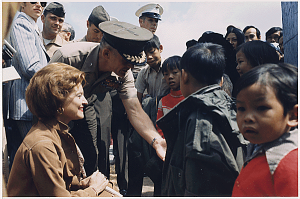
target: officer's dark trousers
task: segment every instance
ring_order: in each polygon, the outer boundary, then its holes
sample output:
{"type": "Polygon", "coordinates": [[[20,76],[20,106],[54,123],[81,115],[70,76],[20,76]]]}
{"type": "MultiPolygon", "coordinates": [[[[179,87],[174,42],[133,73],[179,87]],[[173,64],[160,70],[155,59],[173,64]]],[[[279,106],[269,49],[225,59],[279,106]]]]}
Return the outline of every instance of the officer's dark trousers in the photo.
{"type": "Polygon", "coordinates": [[[112,108],[113,112],[112,117],[112,126],[111,130],[113,141],[113,149],[115,160],[115,169],[117,176],[117,181],[120,192],[124,195],[126,195],[127,191],[128,172],[127,170],[128,166],[127,149],[127,142],[129,133],[131,126],[129,121],[123,104],[121,99],[120,98],[118,93],[115,90],[110,92],[112,99],[112,108]]]}
{"type": "Polygon", "coordinates": [[[84,157],[85,161],[84,167],[88,176],[98,169],[102,173],[108,178],[110,173],[108,153],[109,153],[110,140],[111,122],[111,113],[112,111],[111,98],[108,92],[96,95],[92,95],[88,100],[88,106],[84,109],[85,118],[81,120],[73,121],[75,125],[71,128],[70,133],[74,136],[75,140],[81,151],[84,157]]]}

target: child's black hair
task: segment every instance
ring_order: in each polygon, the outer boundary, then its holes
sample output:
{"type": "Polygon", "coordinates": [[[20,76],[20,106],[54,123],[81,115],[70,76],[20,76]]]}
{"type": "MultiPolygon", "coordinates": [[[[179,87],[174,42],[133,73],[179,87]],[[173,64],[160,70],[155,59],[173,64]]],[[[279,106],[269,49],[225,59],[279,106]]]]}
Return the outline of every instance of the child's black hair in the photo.
{"type": "Polygon", "coordinates": [[[148,43],[144,46],[144,50],[145,52],[150,50],[151,48],[155,48],[159,49],[159,48],[161,44],[159,38],[155,35],[153,35],[153,38],[147,42],[148,43]]]}
{"type": "Polygon", "coordinates": [[[176,55],[177,56],[172,56],[168,58],[163,62],[162,67],[162,73],[169,71],[167,70],[172,70],[176,69],[181,70],[180,65],[180,61],[181,57],[176,55]]]}
{"type": "Polygon", "coordinates": [[[221,45],[210,43],[198,43],[187,50],[183,55],[180,62],[180,67],[191,74],[193,78],[195,78],[199,83],[209,85],[215,84],[219,84],[220,81],[225,69],[226,64],[225,59],[224,50],[221,45]]]}
{"type": "Polygon", "coordinates": [[[253,68],[259,65],[265,64],[268,63],[279,63],[279,57],[277,53],[275,48],[271,46],[272,45],[264,41],[256,40],[255,41],[247,42],[237,47],[236,52],[238,53],[239,51],[243,52],[245,56],[250,63],[253,68]]]}
{"type": "Polygon", "coordinates": [[[234,93],[236,97],[239,92],[243,89],[252,85],[258,83],[264,86],[269,86],[273,88],[279,101],[280,101],[284,108],[284,114],[286,115],[288,111],[293,109],[294,105],[298,104],[298,76],[297,67],[289,64],[283,63],[276,64],[265,64],[254,68],[249,71],[242,76],[240,78],[236,83],[234,93]]]}

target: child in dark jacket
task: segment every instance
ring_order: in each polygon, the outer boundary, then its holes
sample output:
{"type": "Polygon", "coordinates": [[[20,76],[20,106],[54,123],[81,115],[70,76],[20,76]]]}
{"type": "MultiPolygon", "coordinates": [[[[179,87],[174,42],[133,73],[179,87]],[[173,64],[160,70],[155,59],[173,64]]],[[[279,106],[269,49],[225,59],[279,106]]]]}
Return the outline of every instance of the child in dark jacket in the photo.
{"type": "MultiPolygon", "coordinates": [[[[180,90],[180,78],[181,74],[180,65],[180,61],[181,57],[179,56],[172,56],[165,60],[162,65],[162,71],[166,82],[170,88],[170,93],[160,99],[158,106],[157,116],[157,120],[159,119],[166,114],[176,105],[181,101],[184,99],[184,98],[180,90]]],[[[163,138],[163,133],[161,129],[156,125],[157,130],[163,138]]]]}
{"type": "Polygon", "coordinates": [[[245,163],[234,185],[232,196],[245,197],[249,197],[282,196],[286,197],[291,196],[295,197],[298,196],[298,127],[298,75],[297,68],[291,65],[279,63],[281,64],[267,64],[256,67],[242,76],[237,83],[236,92],[237,98],[236,102],[237,110],[237,121],[240,131],[250,143],[247,148],[247,154],[245,163]]]}
{"type": "Polygon", "coordinates": [[[219,85],[225,69],[225,58],[223,49],[221,45],[209,43],[201,43],[193,46],[186,51],[182,57],[180,63],[181,70],[180,89],[185,98],[168,113],[158,120],[157,124],[163,131],[167,144],[167,150],[162,173],[162,196],[231,196],[232,190],[235,180],[239,173],[244,161],[244,154],[243,152],[246,147],[246,142],[238,131],[233,101],[219,85]]]}

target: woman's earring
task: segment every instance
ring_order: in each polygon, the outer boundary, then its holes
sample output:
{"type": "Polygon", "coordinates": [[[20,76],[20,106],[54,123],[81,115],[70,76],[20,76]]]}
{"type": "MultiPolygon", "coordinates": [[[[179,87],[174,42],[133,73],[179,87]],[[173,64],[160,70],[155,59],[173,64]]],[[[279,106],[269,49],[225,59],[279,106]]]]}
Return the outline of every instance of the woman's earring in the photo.
{"type": "Polygon", "coordinates": [[[56,111],[61,115],[62,115],[64,111],[64,108],[60,108],[56,111]]]}

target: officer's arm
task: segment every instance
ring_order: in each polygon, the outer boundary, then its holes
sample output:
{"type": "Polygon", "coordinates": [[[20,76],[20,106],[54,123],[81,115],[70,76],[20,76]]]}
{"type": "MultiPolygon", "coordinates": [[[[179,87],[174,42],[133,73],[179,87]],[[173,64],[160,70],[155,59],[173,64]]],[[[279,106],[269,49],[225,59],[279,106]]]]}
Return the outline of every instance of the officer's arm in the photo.
{"type": "Polygon", "coordinates": [[[166,151],[166,143],[165,139],[161,138],[160,134],[157,132],[153,124],[148,115],[144,112],[138,99],[139,98],[131,98],[127,99],[122,99],[122,101],[126,110],[129,119],[132,125],[139,134],[150,144],[151,144],[154,138],[156,138],[153,144],[153,148],[155,149],[158,156],[163,160],[164,160],[166,151]]]}

